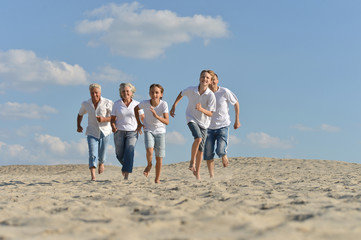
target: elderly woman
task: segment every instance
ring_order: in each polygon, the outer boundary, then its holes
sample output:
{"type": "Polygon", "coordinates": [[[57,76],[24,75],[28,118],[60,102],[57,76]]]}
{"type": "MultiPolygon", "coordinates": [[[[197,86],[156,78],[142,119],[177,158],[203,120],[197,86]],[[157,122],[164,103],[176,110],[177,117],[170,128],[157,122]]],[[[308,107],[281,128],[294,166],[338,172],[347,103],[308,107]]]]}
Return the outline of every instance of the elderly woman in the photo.
{"type": "Polygon", "coordinates": [[[137,121],[134,112],[134,108],[140,103],[132,98],[136,90],[136,88],[130,83],[121,83],[120,86],[119,91],[121,99],[118,100],[114,103],[111,115],[111,124],[112,130],[114,134],[114,140],[116,156],[118,160],[122,165],[122,172],[124,179],[128,180],[129,173],[132,173],[133,166],[134,160],[134,155],[135,147],[138,137],[137,126],[137,121]]]}
{"type": "Polygon", "coordinates": [[[111,130],[110,123],[111,117],[110,117],[113,105],[112,101],[101,96],[101,85],[94,83],[89,86],[89,89],[91,98],[87,101],[82,102],[77,118],[77,132],[84,132],[81,124],[84,114],[88,114],[88,125],[86,131],[88,145],[89,151],[89,167],[91,175],[91,180],[96,181],[96,172],[97,162],[99,162],[98,174],[101,174],[104,170],[104,164],[106,157],[106,150],[108,142],[109,135],[111,134],[111,130]]]}

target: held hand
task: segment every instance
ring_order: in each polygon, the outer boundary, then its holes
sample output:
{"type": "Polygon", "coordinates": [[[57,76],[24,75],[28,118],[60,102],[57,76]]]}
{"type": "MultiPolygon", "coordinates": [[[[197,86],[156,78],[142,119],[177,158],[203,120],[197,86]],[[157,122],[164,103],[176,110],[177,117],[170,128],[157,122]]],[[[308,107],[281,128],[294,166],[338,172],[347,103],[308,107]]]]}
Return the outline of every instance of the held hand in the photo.
{"type": "Polygon", "coordinates": [[[82,133],[83,132],[83,128],[80,126],[77,127],[77,132],[82,133]]]}
{"type": "Polygon", "coordinates": [[[114,125],[110,126],[112,127],[112,131],[114,134],[117,130],[117,127],[114,125]]]}

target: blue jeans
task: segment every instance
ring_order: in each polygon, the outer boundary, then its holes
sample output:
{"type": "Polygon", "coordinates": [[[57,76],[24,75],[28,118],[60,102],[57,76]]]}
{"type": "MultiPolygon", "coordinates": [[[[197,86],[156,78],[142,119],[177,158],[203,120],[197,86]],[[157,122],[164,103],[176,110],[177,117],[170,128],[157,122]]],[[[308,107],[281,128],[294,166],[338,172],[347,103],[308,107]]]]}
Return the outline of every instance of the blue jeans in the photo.
{"type": "Polygon", "coordinates": [[[122,131],[118,130],[118,131],[114,133],[114,138],[115,150],[116,156],[118,160],[122,165],[122,172],[125,172],[132,173],[133,166],[134,162],[134,157],[135,147],[138,137],[138,133],[135,131],[122,131]]]}
{"type": "Polygon", "coordinates": [[[189,128],[192,133],[192,137],[193,135],[194,139],[199,138],[203,139],[202,140],[199,146],[199,149],[197,149],[201,152],[203,152],[206,138],[207,136],[207,129],[202,128],[197,124],[193,122],[190,122],[187,124],[189,128]]]}
{"type": "Polygon", "coordinates": [[[154,148],[156,158],[157,157],[165,158],[165,133],[161,133],[155,134],[151,132],[147,131],[145,131],[144,134],[145,145],[146,149],[150,148],[154,148]]]}
{"type": "Polygon", "coordinates": [[[210,160],[214,159],[215,154],[214,151],[216,141],[217,141],[216,148],[216,152],[219,157],[222,157],[227,154],[228,139],[229,131],[229,125],[228,127],[224,127],[219,129],[208,129],[207,133],[207,137],[205,145],[204,158],[204,160],[210,160]]]}
{"type": "Polygon", "coordinates": [[[97,165],[97,161],[101,164],[105,162],[106,158],[106,149],[108,144],[109,136],[104,136],[104,135],[101,131],[99,139],[88,135],[87,138],[89,153],[89,168],[96,167],[97,165]]]}

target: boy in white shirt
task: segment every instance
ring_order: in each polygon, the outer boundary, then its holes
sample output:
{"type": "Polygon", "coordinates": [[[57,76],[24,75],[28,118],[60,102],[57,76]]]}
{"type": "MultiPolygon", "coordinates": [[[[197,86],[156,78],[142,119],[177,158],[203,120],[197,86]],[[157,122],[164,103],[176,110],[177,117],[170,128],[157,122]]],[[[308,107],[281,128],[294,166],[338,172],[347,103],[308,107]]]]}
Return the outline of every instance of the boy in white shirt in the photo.
{"type": "Polygon", "coordinates": [[[175,101],[171,109],[170,114],[173,117],[175,117],[175,110],[176,106],[183,97],[184,96],[188,96],[188,106],[186,112],[187,125],[191,131],[194,138],[191,151],[191,157],[189,169],[190,169],[198,180],[200,180],[200,169],[201,163],[203,156],[204,145],[206,137],[208,127],[210,123],[211,116],[216,109],[216,99],[214,94],[208,87],[211,81],[212,77],[213,71],[209,70],[203,70],[200,75],[199,84],[198,86],[189,87],[180,92],[175,101]]]}

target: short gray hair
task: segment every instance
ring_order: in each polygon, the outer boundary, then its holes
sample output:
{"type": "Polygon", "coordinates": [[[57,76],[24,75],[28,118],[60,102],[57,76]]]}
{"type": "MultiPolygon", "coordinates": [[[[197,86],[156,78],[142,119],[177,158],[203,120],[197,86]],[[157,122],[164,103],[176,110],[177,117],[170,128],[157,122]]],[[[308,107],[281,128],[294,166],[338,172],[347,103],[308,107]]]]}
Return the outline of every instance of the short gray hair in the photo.
{"type": "Polygon", "coordinates": [[[92,90],[94,88],[99,88],[101,91],[101,85],[97,84],[98,83],[94,83],[89,85],[89,90],[92,90]]]}
{"type": "Polygon", "coordinates": [[[130,83],[121,83],[119,89],[119,94],[121,98],[121,93],[125,87],[129,87],[133,93],[133,95],[136,91],[136,88],[130,83]]]}

